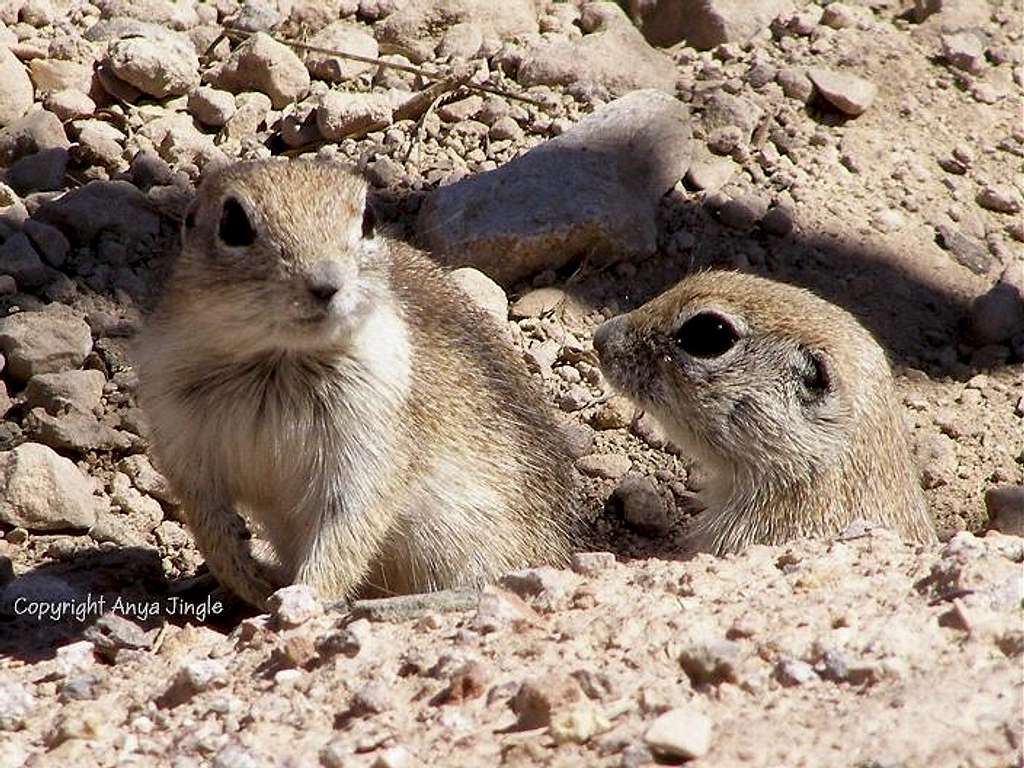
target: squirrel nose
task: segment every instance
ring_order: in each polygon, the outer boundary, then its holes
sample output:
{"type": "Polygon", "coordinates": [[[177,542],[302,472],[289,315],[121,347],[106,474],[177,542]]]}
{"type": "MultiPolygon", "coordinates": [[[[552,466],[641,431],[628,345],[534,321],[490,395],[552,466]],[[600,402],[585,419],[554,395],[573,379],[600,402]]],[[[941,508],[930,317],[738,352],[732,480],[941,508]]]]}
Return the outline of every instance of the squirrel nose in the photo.
{"type": "Polygon", "coordinates": [[[329,303],[335,295],[341,291],[346,282],[346,271],[339,263],[324,261],[313,266],[306,275],[306,286],[309,293],[316,301],[325,304],[329,303]]]}
{"type": "Polygon", "coordinates": [[[339,287],[330,283],[322,282],[309,282],[308,289],[311,295],[317,300],[323,303],[327,303],[337,294],[339,287]]]}

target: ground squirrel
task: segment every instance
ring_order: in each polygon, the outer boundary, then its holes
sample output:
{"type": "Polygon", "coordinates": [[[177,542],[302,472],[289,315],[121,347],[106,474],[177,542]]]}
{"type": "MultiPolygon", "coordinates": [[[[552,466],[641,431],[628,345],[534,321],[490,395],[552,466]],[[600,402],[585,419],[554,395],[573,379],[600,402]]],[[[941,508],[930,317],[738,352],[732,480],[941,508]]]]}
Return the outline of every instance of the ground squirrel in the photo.
{"type": "Polygon", "coordinates": [[[327,599],[403,593],[482,583],[510,570],[541,563],[560,563],[567,557],[573,514],[571,457],[565,437],[522,364],[495,324],[422,253],[375,231],[365,183],[353,170],[330,161],[274,160],[236,164],[206,178],[184,220],[182,246],[165,291],[136,344],[141,402],[151,422],[154,456],[182,500],[190,528],[211,570],[225,586],[259,607],[276,587],[293,582],[311,584],[327,599]],[[239,511],[270,544],[278,564],[272,568],[254,555],[239,511]]]}
{"type": "Polygon", "coordinates": [[[677,443],[704,466],[710,478],[699,499],[707,508],[695,521],[690,537],[694,549],[721,554],[739,551],[751,543],[776,544],[802,536],[834,536],[856,519],[881,524],[914,541],[933,541],[936,535],[922,496],[885,354],[872,337],[850,314],[803,289],[744,274],[728,272],[705,272],[693,275],[640,308],[604,322],[593,337],[606,379],[651,413],[677,443]]]}

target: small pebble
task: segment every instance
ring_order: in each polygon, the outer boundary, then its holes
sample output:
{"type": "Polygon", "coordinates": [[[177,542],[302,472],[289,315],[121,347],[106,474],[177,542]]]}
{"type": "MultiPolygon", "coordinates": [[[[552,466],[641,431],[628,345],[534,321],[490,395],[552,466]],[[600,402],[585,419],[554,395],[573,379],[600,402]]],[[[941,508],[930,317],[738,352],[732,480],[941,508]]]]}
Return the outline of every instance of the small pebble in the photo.
{"type": "Polygon", "coordinates": [[[656,719],[648,728],[644,735],[644,742],[653,752],[668,758],[692,759],[702,757],[710,750],[713,729],[712,722],[706,715],[691,705],[670,709],[656,719]]]}
{"type": "Polygon", "coordinates": [[[776,667],[775,672],[776,676],[783,685],[790,686],[795,686],[802,685],[817,678],[814,668],[809,664],[801,660],[787,657],[779,661],[776,667]]]}
{"type": "Polygon", "coordinates": [[[613,493],[612,499],[621,506],[623,518],[630,527],[648,535],[655,535],[667,532],[671,527],[668,505],[664,496],[660,493],[656,484],[651,478],[633,475],[625,477],[613,493]]]}
{"type": "Polygon", "coordinates": [[[268,601],[268,607],[271,613],[282,625],[293,627],[298,626],[323,613],[323,607],[314,589],[308,585],[296,584],[278,590],[271,595],[268,601]]]}

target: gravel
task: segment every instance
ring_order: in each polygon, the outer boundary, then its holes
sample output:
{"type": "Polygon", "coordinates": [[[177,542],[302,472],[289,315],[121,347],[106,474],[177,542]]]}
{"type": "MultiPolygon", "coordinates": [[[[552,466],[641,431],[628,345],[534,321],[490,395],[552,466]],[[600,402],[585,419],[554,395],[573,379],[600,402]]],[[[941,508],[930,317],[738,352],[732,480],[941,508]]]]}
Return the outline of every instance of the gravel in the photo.
{"type": "Polygon", "coordinates": [[[1021,419],[1024,304],[1020,301],[1021,179],[1019,11],[1005,3],[936,2],[748,3],[486,3],[479,0],[93,1],[20,0],[0,7],[0,605],[0,726],[6,729],[1,764],[207,763],[226,766],[277,765],[281,760],[324,765],[819,765],[1010,765],[1019,759],[1020,562],[1021,419]],[[245,614],[203,569],[182,509],[150,456],[131,363],[134,335],[164,277],[197,180],[218,164],[285,152],[349,161],[367,172],[382,227],[431,245],[442,261],[466,266],[452,277],[514,344],[563,421],[580,474],[581,545],[569,569],[525,568],[492,587],[323,606],[301,587],[264,616],[245,614]],[[722,559],[689,555],[684,543],[705,473],[699,461],[602,380],[589,339],[599,322],[652,298],[688,271],[739,268],[809,287],[856,314],[887,348],[927,500],[946,543],[906,548],[883,530],[856,528],[834,542],[802,541],[722,559]],[[276,43],[270,35],[361,52],[470,78],[466,85],[424,93],[427,77],[276,43]],[[15,600],[75,607],[86,616],[14,615],[15,600]],[[224,21],[264,33],[218,40],[224,21]]]}

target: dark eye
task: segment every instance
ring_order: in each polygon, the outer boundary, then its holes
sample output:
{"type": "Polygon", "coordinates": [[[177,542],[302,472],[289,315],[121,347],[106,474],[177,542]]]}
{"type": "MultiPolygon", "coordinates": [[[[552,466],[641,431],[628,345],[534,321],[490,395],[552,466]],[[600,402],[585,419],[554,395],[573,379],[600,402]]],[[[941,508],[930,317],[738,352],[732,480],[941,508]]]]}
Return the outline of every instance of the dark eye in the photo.
{"type": "Polygon", "coordinates": [[[704,312],[691,317],[675,332],[674,339],[677,346],[689,355],[699,358],[712,358],[723,354],[735,345],[739,337],[734,327],[724,318],[712,312],[704,312]]]}
{"type": "Polygon", "coordinates": [[[369,238],[373,236],[377,222],[375,213],[371,204],[367,202],[364,209],[362,224],[362,238],[369,238]]]}
{"type": "Polygon", "coordinates": [[[245,210],[237,199],[229,197],[224,202],[218,230],[220,239],[228,246],[237,247],[243,247],[253,244],[256,234],[245,210]]]}

